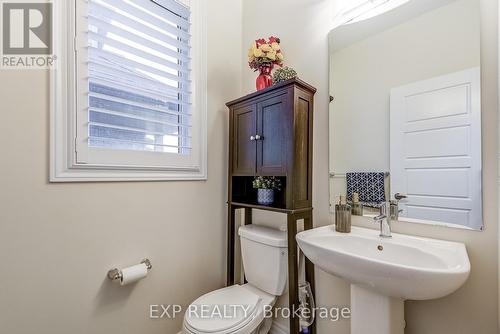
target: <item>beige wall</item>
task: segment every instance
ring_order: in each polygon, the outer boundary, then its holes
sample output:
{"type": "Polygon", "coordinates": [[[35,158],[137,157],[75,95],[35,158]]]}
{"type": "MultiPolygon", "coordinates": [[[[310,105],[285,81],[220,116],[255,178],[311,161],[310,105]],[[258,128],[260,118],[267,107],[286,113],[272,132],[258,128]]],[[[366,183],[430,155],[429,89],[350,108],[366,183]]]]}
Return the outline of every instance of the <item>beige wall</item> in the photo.
{"type": "MultiPolygon", "coordinates": [[[[464,287],[450,296],[438,300],[421,302],[406,302],[407,333],[429,334],[470,333],[492,334],[498,332],[498,277],[497,191],[498,165],[497,74],[498,55],[497,50],[497,0],[481,0],[482,34],[483,122],[483,172],[484,216],[486,232],[472,232],[446,228],[405,223],[397,223],[394,228],[396,232],[461,241],[466,243],[472,265],[472,274],[464,287]]],[[[302,78],[317,87],[315,118],[314,171],[314,192],[315,222],[317,226],[330,224],[328,197],[328,45],[327,36],[331,28],[334,0],[276,0],[271,2],[264,0],[246,0],[243,7],[243,43],[249,44],[254,38],[274,34],[282,38],[282,46],[289,65],[295,67],[302,78]],[[264,20],[263,13],[273,13],[264,20]]],[[[345,282],[318,271],[318,304],[327,306],[349,304],[349,285],[345,282]]],[[[349,321],[334,322],[319,321],[319,334],[334,333],[349,333],[349,321]]],[[[246,93],[253,89],[255,74],[244,66],[243,87],[246,93]]],[[[275,224],[282,223],[282,217],[275,217],[275,224]]],[[[374,227],[361,220],[361,225],[374,227]]],[[[269,223],[268,216],[260,219],[269,223]]]]}
{"type": "Polygon", "coordinates": [[[203,293],[223,286],[225,279],[225,217],[227,141],[227,112],[224,103],[240,94],[241,63],[243,58],[241,39],[241,1],[219,0],[210,3],[208,30],[208,106],[209,178],[207,182],[97,183],[48,184],[49,143],[48,74],[44,71],[0,71],[0,111],[3,118],[0,124],[1,161],[0,166],[0,321],[0,332],[7,334],[65,334],[144,333],[173,334],[181,330],[181,320],[148,320],[149,304],[188,304],[203,293]],[[150,257],[154,267],[149,276],[135,286],[120,287],[108,282],[105,277],[108,268],[138,263],[143,257],[150,257]]]}

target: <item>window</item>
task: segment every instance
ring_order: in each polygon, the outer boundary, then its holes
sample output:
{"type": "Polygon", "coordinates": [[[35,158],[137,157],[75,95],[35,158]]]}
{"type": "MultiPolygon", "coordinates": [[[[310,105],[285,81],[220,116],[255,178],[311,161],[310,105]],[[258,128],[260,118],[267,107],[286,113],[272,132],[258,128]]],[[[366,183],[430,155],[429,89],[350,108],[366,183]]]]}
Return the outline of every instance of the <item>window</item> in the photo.
{"type": "Polygon", "coordinates": [[[174,0],[98,0],[76,1],[58,5],[58,16],[61,20],[56,41],[62,42],[56,48],[63,56],[52,76],[52,138],[51,181],[58,181],[206,179],[206,78],[205,63],[203,1],[194,0],[187,6],[174,0]]]}

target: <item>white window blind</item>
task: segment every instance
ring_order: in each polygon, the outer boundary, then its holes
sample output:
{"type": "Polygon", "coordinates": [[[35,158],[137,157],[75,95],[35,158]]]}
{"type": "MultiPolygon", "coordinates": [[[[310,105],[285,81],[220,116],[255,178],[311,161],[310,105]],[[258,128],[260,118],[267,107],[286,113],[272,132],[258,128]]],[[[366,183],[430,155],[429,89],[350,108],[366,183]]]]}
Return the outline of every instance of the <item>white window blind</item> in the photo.
{"type": "Polygon", "coordinates": [[[117,150],[145,151],[186,155],[192,152],[192,127],[190,35],[190,10],[173,0],[89,0],[88,8],[88,146],[92,148],[101,148],[117,150]]]}
{"type": "Polygon", "coordinates": [[[207,180],[207,125],[206,0],[76,0],[54,2],[54,49],[58,57],[58,68],[50,74],[51,135],[50,180],[53,182],[207,180]]]}

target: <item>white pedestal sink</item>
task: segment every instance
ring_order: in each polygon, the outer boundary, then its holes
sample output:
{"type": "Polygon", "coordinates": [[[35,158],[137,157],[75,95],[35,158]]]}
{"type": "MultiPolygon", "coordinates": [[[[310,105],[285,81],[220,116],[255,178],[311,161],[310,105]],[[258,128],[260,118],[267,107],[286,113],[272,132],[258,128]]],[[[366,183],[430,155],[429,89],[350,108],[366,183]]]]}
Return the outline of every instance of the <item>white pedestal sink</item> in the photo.
{"type": "Polygon", "coordinates": [[[297,235],[297,242],[307,258],[324,271],[347,280],[351,282],[351,334],[403,334],[405,325],[404,318],[404,299],[421,300],[440,298],[453,292],[463,285],[470,273],[470,264],[465,245],[460,243],[404,235],[394,233],[392,238],[381,238],[376,230],[354,227],[349,235],[336,232],[332,225],[302,232],[297,235]]]}

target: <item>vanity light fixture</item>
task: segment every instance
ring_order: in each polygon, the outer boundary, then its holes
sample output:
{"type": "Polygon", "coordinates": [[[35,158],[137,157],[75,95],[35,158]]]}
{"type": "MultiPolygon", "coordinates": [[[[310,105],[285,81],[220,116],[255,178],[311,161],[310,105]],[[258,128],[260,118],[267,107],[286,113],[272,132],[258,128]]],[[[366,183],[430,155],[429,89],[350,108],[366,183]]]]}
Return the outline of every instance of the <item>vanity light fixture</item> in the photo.
{"type": "Polygon", "coordinates": [[[400,6],[410,1],[411,0],[365,0],[361,1],[345,1],[346,3],[342,6],[339,14],[334,18],[334,28],[345,24],[349,24],[358,22],[369,19],[382,14],[400,6]]]}

